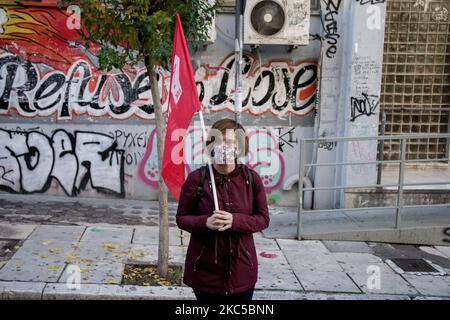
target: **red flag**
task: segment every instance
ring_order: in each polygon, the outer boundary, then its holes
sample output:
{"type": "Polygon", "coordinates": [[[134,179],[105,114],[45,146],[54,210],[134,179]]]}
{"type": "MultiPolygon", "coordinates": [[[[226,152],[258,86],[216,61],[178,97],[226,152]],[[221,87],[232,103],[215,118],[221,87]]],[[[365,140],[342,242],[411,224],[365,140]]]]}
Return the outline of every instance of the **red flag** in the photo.
{"type": "Polygon", "coordinates": [[[178,201],[181,187],[185,180],[184,153],[184,142],[187,130],[194,114],[202,109],[199,99],[186,42],[179,15],[177,13],[176,18],[171,67],[171,72],[168,111],[168,122],[167,122],[161,173],[164,180],[169,190],[178,201]],[[184,135],[175,134],[175,139],[172,138],[172,133],[178,129],[184,129],[184,135]]]}

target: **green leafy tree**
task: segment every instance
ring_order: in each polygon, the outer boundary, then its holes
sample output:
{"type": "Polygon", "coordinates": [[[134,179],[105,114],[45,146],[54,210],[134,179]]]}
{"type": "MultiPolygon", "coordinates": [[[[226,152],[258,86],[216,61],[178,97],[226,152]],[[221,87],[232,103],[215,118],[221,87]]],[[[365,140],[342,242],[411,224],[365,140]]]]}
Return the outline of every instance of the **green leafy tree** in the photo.
{"type": "MultiPolygon", "coordinates": [[[[123,69],[125,65],[137,65],[140,61],[145,64],[149,78],[154,108],[157,138],[158,165],[161,169],[164,143],[165,127],[161,105],[161,96],[157,83],[157,67],[164,67],[169,69],[171,56],[176,13],[180,15],[186,37],[189,43],[194,50],[205,44],[208,34],[208,28],[212,22],[218,3],[211,0],[84,0],[78,1],[62,0],[62,6],[77,5],[81,8],[80,15],[82,23],[86,30],[81,41],[87,48],[91,42],[100,45],[100,51],[98,57],[101,70],[123,69]]],[[[168,192],[166,186],[160,174],[159,185],[159,227],[158,270],[160,276],[166,277],[168,272],[168,192]]]]}

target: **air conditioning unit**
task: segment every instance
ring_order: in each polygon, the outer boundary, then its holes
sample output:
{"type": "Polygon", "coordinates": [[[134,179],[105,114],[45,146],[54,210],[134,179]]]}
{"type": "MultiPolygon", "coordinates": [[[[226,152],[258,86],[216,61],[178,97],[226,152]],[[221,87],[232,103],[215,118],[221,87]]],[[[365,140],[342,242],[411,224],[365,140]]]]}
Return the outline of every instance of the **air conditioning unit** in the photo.
{"type": "Polygon", "coordinates": [[[244,13],[244,43],[249,44],[267,44],[290,45],[307,45],[309,41],[310,9],[310,0],[247,0],[244,13]]]}

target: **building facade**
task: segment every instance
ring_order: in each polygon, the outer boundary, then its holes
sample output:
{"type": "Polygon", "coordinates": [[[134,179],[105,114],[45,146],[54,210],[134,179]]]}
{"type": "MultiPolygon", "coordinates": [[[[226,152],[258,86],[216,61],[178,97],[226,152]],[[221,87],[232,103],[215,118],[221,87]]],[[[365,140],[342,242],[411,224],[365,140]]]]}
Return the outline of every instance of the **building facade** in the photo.
{"type": "MultiPolygon", "coordinates": [[[[308,44],[296,46],[282,45],[244,46],[242,122],[250,135],[250,155],[245,162],[260,173],[265,183],[269,204],[298,205],[299,140],[303,138],[345,136],[377,136],[380,130],[380,110],[385,111],[387,133],[414,132],[413,125],[439,127],[440,132],[448,132],[449,86],[449,21],[446,1],[323,0],[310,3],[308,44]],[[414,77],[421,77],[423,101],[436,109],[425,114],[411,108],[398,115],[397,104],[409,109],[410,90],[419,90],[407,81],[399,83],[400,76],[408,78],[409,59],[403,53],[409,41],[417,41],[417,51],[421,43],[419,30],[415,39],[403,39],[404,17],[396,16],[396,6],[408,4],[408,16],[432,17],[426,26],[436,28],[434,48],[428,45],[415,61],[414,77]],[[431,81],[440,82],[440,89],[428,88],[427,70],[419,71],[420,60],[433,59],[434,72],[443,71],[431,81]],[[426,93],[430,90],[434,95],[430,99],[426,93]],[[429,3],[428,14],[422,14],[429,3]]],[[[0,190],[4,193],[55,195],[65,197],[121,197],[129,199],[157,200],[159,171],[157,164],[155,127],[150,85],[143,66],[139,65],[127,70],[104,72],[99,70],[96,53],[78,44],[79,30],[76,26],[75,12],[62,9],[44,1],[0,1],[0,190]]],[[[234,2],[225,1],[224,6],[215,18],[215,40],[191,55],[201,101],[205,109],[205,123],[210,126],[215,120],[225,117],[234,118],[235,23],[234,2]]],[[[317,186],[376,183],[377,169],[375,165],[355,166],[345,168],[325,167],[308,169],[301,183],[317,186]]],[[[372,161],[377,159],[377,143],[370,141],[349,144],[321,143],[307,148],[306,161],[317,163],[354,160],[372,161]]],[[[343,192],[320,191],[305,194],[305,204],[312,208],[329,208],[343,206],[344,196],[343,192]]],[[[191,164],[187,172],[201,164],[202,138],[196,116],[187,142],[193,149],[187,153],[191,164]]],[[[170,75],[167,70],[159,69],[159,83],[162,94],[163,109],[166,114],[170,75]]],[[[426,154],[449,154],[445,142],[435,141],[426,146],[426,154]]],[[[423,147],[418,143],[409,146],[419,154],[423,147]]],[[[395,145],[385,145],[386,152],[394,150],[395,145]]],[[[416,28],[423,28],[418,21],[416,28]]]]}

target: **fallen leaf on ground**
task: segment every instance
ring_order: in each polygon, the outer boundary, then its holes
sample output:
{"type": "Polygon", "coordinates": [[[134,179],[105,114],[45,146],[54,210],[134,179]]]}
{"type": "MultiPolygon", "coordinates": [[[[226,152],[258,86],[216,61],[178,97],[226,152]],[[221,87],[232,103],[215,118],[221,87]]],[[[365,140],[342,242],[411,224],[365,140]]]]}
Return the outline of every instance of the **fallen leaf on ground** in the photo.
{"type": "Polygon", "coordinates": [[[94,261],[90,259],[82,259],[81,261],[86,263],[90,263],[94,261]]]}
{"type": "Polygon", "coordinates": [[[47,269],[50,270],[55,270],[60,269],[60,266],[56,265],[51,265],[53,266],[48,266],[47,269]]]}
{"type": "Polygon", "coordinates": [[[143,257],[148,253],[143,250],[136,250],[131,253],[131,259],[133,260],[137,260],[137,258],[143,257]]]}
{"type": "Polygon", "coordinates": [[[109,250],[117,249],[118,247],[118,245],[115,245],[111,243],[104,243],[103,246],[104,249],[109,250]]]}
{"type": "Polygon", "coordinates": [[[107,282],[107,284],[118,284],[118,282],[114,279],[109,279],[107,282]]]}
{"type": "Polygon", "coordinates": [[[69,265],[72,265],[77,264],[78,261],[75,259],[66,259],[64,262],[69,265]]]}

